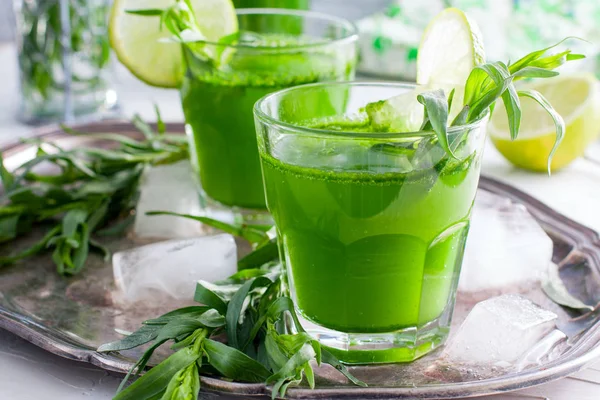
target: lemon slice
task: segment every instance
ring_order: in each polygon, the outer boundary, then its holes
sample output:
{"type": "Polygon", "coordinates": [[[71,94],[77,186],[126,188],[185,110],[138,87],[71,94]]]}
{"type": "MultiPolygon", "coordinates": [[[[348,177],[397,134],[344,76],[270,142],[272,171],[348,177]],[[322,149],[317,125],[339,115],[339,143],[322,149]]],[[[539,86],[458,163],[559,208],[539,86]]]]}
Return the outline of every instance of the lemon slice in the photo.
{"type": "Polygon", "coordinates": [[[367,107],[367,112],[371,121],[376,129],[398,132],[417,130],[422,121],[423,107],[416,99],[418,94],[428,90],[443,89],[447,97],[452,89],[456,89],[449,117],[450,122],[459,113],[463,106],[464,85],[472,69],[476,66],[485,62],[485,54],[480,31],[477,25],[461,10],[454,8],[448,8],[437,15],[429,24],[424,32],[418,51],[417,66],[417,83],[421,85],[412,92],[402,94],[379,103],[375,106],[371,105],[367,107]]]}
{"type": "MultiPolygon", "coordinates": [[[[164,9],[173,5],[175,0],[115,0],[112,7],[109,24],[109,32],[110,42],[118,58],[133,74],[146,83],[153,86],[169,88],[179,88],[184,71],[181,47],[179,43],[164,40],[172,36],[166,28],[160,29],[159,17],[151,17],[128,14],[125,10],[156,9],[164,9]]],[[[190,0],[200,29],[207,41],[214,42],[225,36],[235,33],[238,29],[238,22],[234,7],[231,0],[190,0]]]]}
{"type": "MultiPolygon", "coordinates": [[[[565,166],[584,153],[585,149],[600,133],[600,99],[597,79],[590,74],[560,76],[549,80],[543,80],[525,84],[518,88],[537,90],[547,99],[564,119],[566,128],[565,135],[552,160],[552,170],[557,170],[565,166]]],[[[521,97],[522,119],[518,138],[511,142],[507,118],[503,103],[498,102],[488,126],[488,132],[493,143],[500,153],[516,166],[535,171],[546,172],[548,157],[555,142],[555,125],[548,113],[533,100],[521,97]]]]}

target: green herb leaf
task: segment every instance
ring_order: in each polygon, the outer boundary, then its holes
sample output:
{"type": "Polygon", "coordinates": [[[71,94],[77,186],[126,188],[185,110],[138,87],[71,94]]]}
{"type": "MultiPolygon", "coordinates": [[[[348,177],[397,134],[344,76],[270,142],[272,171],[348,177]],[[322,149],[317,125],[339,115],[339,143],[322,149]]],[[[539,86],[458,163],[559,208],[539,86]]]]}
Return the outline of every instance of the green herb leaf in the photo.
{"type": "Polygon", "coordinates": [[[337,358],[328,351],[322,348],[322,359],[323,363],[329,364],[339,371],[354,384],[361,387],[367,387],[368,385],[362,381],[353,376],[349,371],[346,366],[341,363],[337,358]]]}
{"type": "Polygon", "coordinates": [[[510,73],[512,74],[521,69],[527,66],[529,66],[534,62],[540,58],[547,52],[552,49],[560,45],[566,41],[572,39],[577,39],[582,40],[575,37],[566,37],[566,38],[555,44],[540,50],[535,51],[530,53],[518,60],[514,63],[510,65],[510,73]]]}
{"type": "MultiPolygon", "coordinates": [[[[476,81],[472,87],[477,87],[482,92],[468,93],[465,88],[465,105],[469,105],[469,120],[473,120],[477,118],[492,106],[498,98],[500,98],[512,82],[512,78],[506,65],[500,61],[493,63],[489,63],[477,66],[473,71],[472,75],[476,81]],[[474,71],[483,71],[483,76],[480,72],[473,74],[474,71]]],[[[467,81],[467,89],[469,86],[469,81],[467,81]]],[[[470,75],[469,80],[472,80],[470,75]]]]}
{"type": "Polygon", "coordinates": [[[218,313],[215,309],[211,309],[198,318],[198,321],[204,326],[208,328],[220,328],[225,326],[226,322],[225,317],[218,313]]]}
{"type": "Polygon", "coordinates": [[[134,15],[145,16],[160,16],[164,13],[162,9],[140,9],[138,10],[125,10],[126,13],[134,15]]]}
{"type": "Polygon", "coordinates": [[[237,226],[225,223],[221,221],[202,216],[193,216],[195,215],[177,213],[164,211],[150,211],[145,214],[150,216],[159,215],[167,215],[190,219],[200,222],[204,224],[221,230],[232,235],[242,237],[252,243],[259,243],[268,240],[268,236],[260,227],[256,228],[251,226],[243,225],[239,225],[237,226]]]}
{"type": "Polygon", "coordinates": [[[59,225],[48,231],[44,237],[27,249],[15,255],[9,256],[0,256],[0,266],[2,265],[11,264],[19,260],[36,254],[42,251],[47,247],[48,243],[56,237],[59,233],[61,229],[59,225]]]}
{"type": "Polygon", "coordinates": [[[110,261],[111,253],[109,249],[108,248],[97,241],[93,239],[89,239],[89,245],[90,249],[100,253],[102,255],[103,259],[106,263],[110,261]]]}
{"type": "Polygon", "coordinates": [[[520,126],[522,113],[518,94],[513,84],[509,84],[507,89],[502,95],[502,99],[506,110],[509,124],[509,128],[511,139],[514,140],[517,138],[520,126]]]}
{"type": "Polygon", "coordinates": [[[114,400],[136,400],[145,399],[163,392],[168,386],[170,381],[180,370],[184,369],[193,364],[200,358],[199,354],[195,352],[190,348],[185,348],[175,353],[159,364],[152,369],[114,397],[114,400]]]}
{"type": "Polygon", "coordinates": [[[4,186],[5,190],[8,188],[12,187],[14,183],[14,178],[12,174],[5,168],[2,154],[0,151],[0,182],[4,186]]]}
{"type": "Polygon", "coordinates": [[[161,327],[156,338],[156,342],[165,342],[169,340],[174,339],[186,334],[190,334],[194,332],[198,329],[204,327],[204,326],[199,319],[185,318],[176,318],[178,319],[173,319],[165,325],[161,327]]]}
{"type": "Polygon", "coordinates": [[[527,66],[521,69],[513,74],[514,80],[525,78],[550,78],[559,75],[558,71],[554,71],[538,67],[527,66]]]}
{"type": "Polygon", "coordinates": [[[100,352],[119,351],[131,349],[153,341],[158,335],[158,333],[162,326],[149,326],[145,325],[130,335],[121,340],[101,345],[96,351],[100,352]]]}
{"type": "Polygon", "coordinates": [[[519,96],[529,97],[537,102],[540,106],[544,108],[554,121],[556,129],[556,138],[555,143],[548,157],[548,174],[551,174],[551,165],[552,159],[562,140],[564,136],[565,128],[565,124],[563,118],[558,114],[547,100],[538,92],[534,90],[527,90],[523,91],[518,91],[519,96]]]}
{"type": "Polygon", "coordinates": [[[144,121],[143,120],[139,114],[135,114],[132,120],[132,122],[137,129],[144,135],[147,140],[152,140],[154,139],[156,135],[154,131],[152,130],[151,126],[144,121]]]}
{"type": "Polygon", "coordinates": [[[200,384],[199,373],[197,363],[193,363],[193,364],[181,370],[174,375],[161,399],[164,400],[187,400],[198,399],[198,396],[200,388],[200,384]]]}
{"type": "Polygon", "coordinates": [[[154,107],[157,120],[157,130],[159,135],[163,135],[166,131],[166,126],[162,119],[161,115],[160,110],[156,104],[155,103],[154,107]]]}
{"type": "Polygon", "coordinates": [[[308,368],[310,368],[310,361],[315,360],[316,354],[312,344],[304,344],[287,362],[281,369],[267,379],[267,383],[274,383],[272,394],[272,399],[279,397],[284,397],[287,389],[290,384],[297,384],[301,383],[303,375],[308,368]]]}
{"type": "Polygon", "coordinates": [[[14,215],[10,215],[6,217],[0,217],[0,243],[4,243],[13,239],[17,236],[18,232],[18,228],[19,222],[21,216],[19,213],[14,215]]]}
{"type": "Polygon", "coordinates": [[[210,364],[225,377],[239,381],[250,382],[264,382],[271,374],[263,365],[249,357],[247,355],[236,349],[219,342],[208,339],[206,339],[204,345],[204,350],[206,353],[210,364]]]}
{"type": "Polygon", "coordinates": [[[245,301],[249,294],[254,290],[258,288],[263,288],[269,286],[272,282],[271,280],[265,277],[259,277],[246,282],[234,295],[228,305],[226,314],[227,328],[227,334],[228,344],[234,348],[241,349],[243,344],[238,341],[238,323],[240,319],[245,301]]]}
{"type": "Polygon", "coordinates": [[[237,266],[239,271],[257,268],[267,263],[278,259],[279,255],[278,252],[278,248],[277,239],[276,238],[268,240],[270,241],[261,247],[255,250],[239,260],[237,266]]]}
{"type": "Polygon", "coordinates": [[[147,325],[165,325],[173,320],[182,318],[187,318],[191,319],[198,318],[211,308],[204,306],[189,306],[172,311],[161,316],[157,318],[142,322],[147,325]]]}
{"type": "Polygon", "coordinates": [[[441,89],[430,92],[426,92],[418,95],[417,99],[419,103],[423,104],[426,110],[429,122],[430,122],[433,130],[436,134],[440,145],[445,151],[453,157],[456,158],[452,150],[449,145],[447,132],[448,120],[448,101],[442,89],[441,89]]]}
{"type": "Polygon", "coordinates": [[[226,303],[217,295],[212,291],[204,286],[204,283],[198,282],[196,286],[196,289],[194,297],[194,301],[215,309],[222,315],[226,315],[228,308],[226,303]]]}
{"type": "Polygon", "coordinates": [[[550,264],[546,278],[542,282],[542,288],[545,294],[554,302],[559,305],[579,310],[588,311],[593,311],[594,307],[587,305],[580,300],[571,295],[560,277],[558,264],[550,263],[550,264]]]}

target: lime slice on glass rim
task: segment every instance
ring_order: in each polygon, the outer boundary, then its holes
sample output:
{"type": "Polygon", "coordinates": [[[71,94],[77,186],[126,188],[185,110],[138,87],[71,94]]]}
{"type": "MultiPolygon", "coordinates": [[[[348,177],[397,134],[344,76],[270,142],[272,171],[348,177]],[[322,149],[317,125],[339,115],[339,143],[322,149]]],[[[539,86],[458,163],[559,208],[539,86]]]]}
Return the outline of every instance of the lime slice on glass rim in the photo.
{"type": "MultiPolygon", "coordinates": [[[[174,5],[174,0],[114,0],[109,21],[109,36],[111,45],[120,61],[124,65],[138,78],[149,85],[167,88],[176,88],[180,86],[184,71],[184,65],[180,43],[165,41],[173,35],[165,28],[161,29],[159,16],[151,17],[128,14],[126,10],[155,9],[165,9],[174,5]]],[[[235,10],[231,0],[190,0],[200,30],[208,42],[216,42],[221,38],[232,34],[238,31],[238,21],[235,10]]]]}
{"type": "Polygon", "coordinates": [[[462,107],[464,91],[464,85],[472,69],[476,66],[485,62],[485,56],[482,35],[476,23],[469,18],[463,11],[455,8],[447,8],[436,16],[429,24],[425,30],[418,49],[417,64],[417,82],[420,86],[413,91],[400,95],[379,103],[376,107],[372,106],[367,108],[367,113],[376,128],[387,126],[387,131],[417,131],[423,115],[423,107],[417,100],[417,94],[430,90],[443,89],[448,96],[452,89],[456,89],[449,120],[452,120],[460,111],[462,107]]]}
{"type": "MultiPolygon", "coordinates": [[[[583,154],[586,148],[599,135],[600,115],[600,95],[598,91],[598,81],[592,74],[576,74],[556,77],[550,80],[542,80],[525,84],[519,87],[528,90],[535,90],[541,93],[564,119],[566,129],[564,137],[552,160],[552,170],[560,169],[583,154]]],[[[547,171],[547,161],[556,139],[554,120],[536,102],[528,98],[521,98],[522,120],[518,138],[511,140],[503,103],[498,103],[488,125],[488,133],[495,147],[513,164],[524,169],[543,172],[547,171]]]]}
{"type": "Polygon", "coordinates": [[[417,83],[423,85],[438,85],[442,86],[464,85],[472,69],[476,66],[485,62],[485,53],[483,44],[482,35],[477,24],[462,11],[455,8],[448,8],[437,15],[429,24],[425,30],[419,46],[417,60],[417,83]]]}

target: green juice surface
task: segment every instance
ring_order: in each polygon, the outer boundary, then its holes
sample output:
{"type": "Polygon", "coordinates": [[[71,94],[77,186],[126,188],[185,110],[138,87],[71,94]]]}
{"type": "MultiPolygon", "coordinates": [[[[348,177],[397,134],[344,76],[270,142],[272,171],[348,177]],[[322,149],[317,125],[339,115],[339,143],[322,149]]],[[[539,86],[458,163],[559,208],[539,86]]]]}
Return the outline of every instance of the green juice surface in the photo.
{"type": "MultiPolygon", "coordinates": [[[[266,208],[256,138],[253,113],[254,103],[263,96],[286,87],[328,80],[346,80],[352,77],[353,65],[336,62],[334,53],[307,53],[300,50],[278,54],[252,53],[246,50],[234,52],[228,64],[228,73],[209,71],[198,74],[188,73],[181,89],[182,105],[187,124],[191,131],[190,146],[193,165],[198,172],[203,189],[209,197],[225,205],[259,209],[266,208]]],[[[288,45],[301,42],[293,36],[276,35],[261,35],[271,45],[288,45]]]]}
{"type": "MultiPolygon", "coordinates": [[[[300,312],[311,321],[327,328],[350,333],[380,333],[420,326],[436,319],[453,301],[455,284],[459,271],[469,224],[468,220],[479,177],[478,157],[474,155],[461,162],[445,158],[432,168],[404,173],[367,171],[366,162],[372,167],[380,157],[374,145],[372,154],[357,156],[353,168],[347,159],[356,156],[348,149],[336,149],[295,139],[289,143],[278,143],[277,154],[289,152],[302,153],[301,166],[282,162],[265,153],[261,155],[269,209],[276,223],[292,295],[300,312]],[[345,166],[335,167],[335,157],[346,157],[345,166]],[[303,145],[314,146],[314,151],[307,150],[303,145]],[[322,162],[325,156],[332,161],[322,162]]],[[[359,124],[357,130],[365,131],[365,127],[359,124]]]]}

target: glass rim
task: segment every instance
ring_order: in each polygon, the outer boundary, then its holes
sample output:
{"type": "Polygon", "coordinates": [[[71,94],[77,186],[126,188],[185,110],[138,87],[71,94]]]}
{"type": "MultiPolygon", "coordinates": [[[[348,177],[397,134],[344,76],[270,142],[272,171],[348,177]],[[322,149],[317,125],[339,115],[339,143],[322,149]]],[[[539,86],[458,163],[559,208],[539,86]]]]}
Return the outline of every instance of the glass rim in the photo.
{"type": "Polygon", "coordinates": [[[344,18],[316,11],[286,9],[274,8],[240,8],[235,10],[237,16],[252,15],[265,15],[294,16],[332,22],[337,24],[347,29],[348,33],[340,38],[330,39],[327,38],[313,43],[275,46],[253,46],[245,44],[227,44],[211,41],[198,41],[198,43],[235,49],[266,51],[297,50],[316,48],[333,44],[349,42],[353,42],[358,40],[358,28],[353,22],[344,18]]]}
{"type": "MultiPolygon", "coordinates": [[[[415,83],[356,81],[344,81],[340,82],[320,82],[295,86],[291,87],[268,94],[257,101],[254,106],[254,115],[264,123],[270,126],[280,126],[304,135],[311,136],[330,136],[354,138],[365,138],[398,139],[418,138],[435,136],[437,134],[433,131],[393,132],[363,132],[323,129],[306,127],[283,121],[267,114],[263,109],[265,104],[275,98],[289,93],[295,91],[317,87],[334,86],[351,86],[397,88],[412,89],[423,86],[415,83]]],[[[457,126],[449,126],[447,132],[450,134],[481,127],[487,120],[489,116],[489,110],[481,115],[478,119],[468,124],[457,126]]]]}

